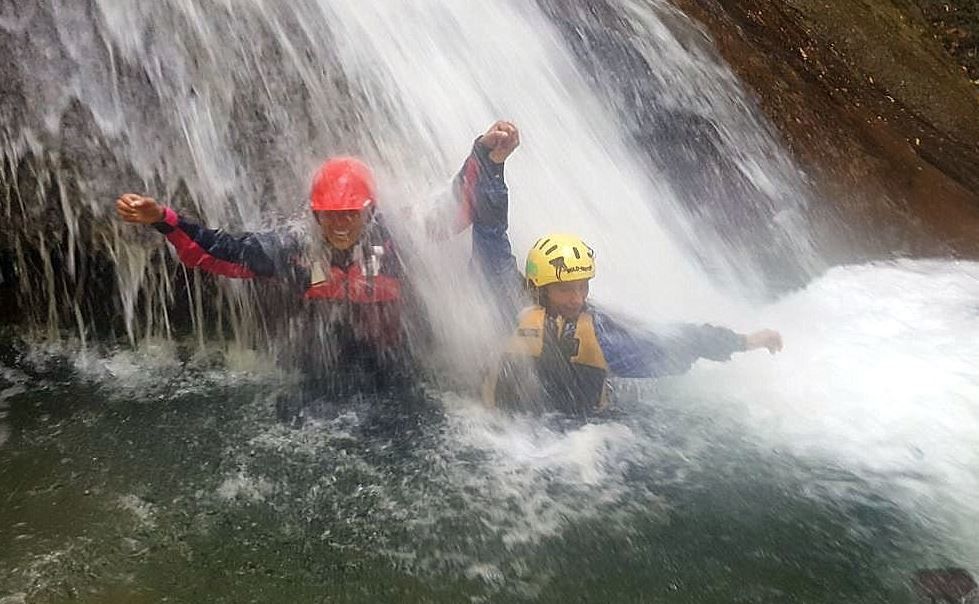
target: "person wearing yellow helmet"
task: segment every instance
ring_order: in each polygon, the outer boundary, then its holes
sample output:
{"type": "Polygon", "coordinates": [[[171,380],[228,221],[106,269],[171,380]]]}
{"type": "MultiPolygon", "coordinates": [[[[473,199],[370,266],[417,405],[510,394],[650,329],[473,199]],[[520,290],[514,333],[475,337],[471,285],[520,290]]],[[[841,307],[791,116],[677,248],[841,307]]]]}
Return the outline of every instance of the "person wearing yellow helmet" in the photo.
{"type": "Polygon", "coordinates": [[[596,274],[595,251],[576,235],[550,234],[537,240],[528,253],[525,270],[526,281],[533,303],[521,312],[498,369],[486,384],[484,395],[489,404],[509,408],[555,410],[585,416],[604,410],[609,404],[608,377],[657,377],[685,372],[700,357],[724,362],[735,352],[764,348],[774,353],[782,349],[781,335],[770,329],[742,335],[726,328],[709,325],[679,325],[666,336],[626,326],[588,303],[590,281],[596,274]]]}
{"type": "Polygon", "coordinates": [[[655,377],[686,372],[697,359],[728,360],[734,352],[765,348],[774,353],[782,349],[781,337],[775,330],[765,330],[743,335],[721,326],[682,324],[671,328],[668,333],[655,333],[622,323],[588,302],[589,285],[596,272],[595,251],[580,238],[570,234],[551,234],[537,240],[527,255],[524,274],[520,275],[508,235],[508,190],[503,178],[503,163],[520,143],[519,131],[512,122],[497,122],[474,144],[474,150],[457,179],[460,201],[456,230],[472,225],[474,264],[490,284],[503,314],[518,318],[497,370],[484,383],[484,397],[490,405],[518,409],[557,410],[579,415],[592,414],[609,406],[608,377],[655,377]],[[467,187],[466,182],[476,182],[472,175],[480,174],[481,187],[467,187]]]}

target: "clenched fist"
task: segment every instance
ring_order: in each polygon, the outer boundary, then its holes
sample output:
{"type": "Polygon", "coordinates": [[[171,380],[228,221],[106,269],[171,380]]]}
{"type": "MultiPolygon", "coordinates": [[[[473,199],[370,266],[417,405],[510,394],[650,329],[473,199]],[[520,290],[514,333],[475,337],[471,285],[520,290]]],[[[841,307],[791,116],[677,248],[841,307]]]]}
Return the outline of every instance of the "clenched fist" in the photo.
{"type": "Polygon", "coordinates": [[[489,150],[489,157],[491,161],[498,164],[503,163],[515,149],[519,146],[520,142],[519,130],[513,123],[506,121],[497,121],[490,127],[488,131],[479,138],[479,143],[484,147],[489,150]]]}

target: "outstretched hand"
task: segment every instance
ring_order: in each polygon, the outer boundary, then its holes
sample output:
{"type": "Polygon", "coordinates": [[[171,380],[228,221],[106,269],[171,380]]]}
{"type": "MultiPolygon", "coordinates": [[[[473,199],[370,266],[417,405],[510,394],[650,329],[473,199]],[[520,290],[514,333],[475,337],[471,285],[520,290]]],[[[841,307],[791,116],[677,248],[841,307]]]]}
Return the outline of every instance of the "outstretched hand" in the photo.
{"type": "Polygon", "coordinates": [[[117,215],[126,222],[141,224],[152,224],[157,222],[161,222],[164,218],[164,208],[152,198],[131,193],[127,193],[119,197],[116,201],[116,207],[117,215]]]}
{"type": "Polygon", "coordinates": [[[519,130],[512,122],[506,121],[497,121],[490,127],[488,131],[479,138],[479,143],[484,147],[489,150],[489,157],[491,161],[498,164],[503,163],[520,144],[519,130]]]}
{"type": "Polygon", "coordinates": [[[783,345],[782,338],[779,332],[769,329],[765,329],[745,336],[745,350],[753,350],[762,348],[766,348],[772,354],[782,351],[783,345]]]}

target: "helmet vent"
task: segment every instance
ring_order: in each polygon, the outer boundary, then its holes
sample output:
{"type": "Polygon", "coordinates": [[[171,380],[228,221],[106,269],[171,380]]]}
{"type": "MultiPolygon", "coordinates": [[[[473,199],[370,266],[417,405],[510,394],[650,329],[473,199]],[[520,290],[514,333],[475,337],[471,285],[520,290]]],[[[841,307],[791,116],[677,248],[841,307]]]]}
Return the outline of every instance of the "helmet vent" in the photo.
{"type": "Polygon", "coordinates": [[[549,255],[555,251],[558,247],[557,243],[556,245],[553,245],[545,251],[545,255],[549,255]]]}
{"type": "Polygon", "coordinates": [[[580,253],[577,247],[572,247],[573,250],[575,258],[580,260],[581,256],[580,257],[580,253]]]}
{"type": "Polygon", "coordinates": [[[538,248],[539,250],[543,250],[547,245],[550,241],[550,238],[547,238],[540,241],[538,248]]]}

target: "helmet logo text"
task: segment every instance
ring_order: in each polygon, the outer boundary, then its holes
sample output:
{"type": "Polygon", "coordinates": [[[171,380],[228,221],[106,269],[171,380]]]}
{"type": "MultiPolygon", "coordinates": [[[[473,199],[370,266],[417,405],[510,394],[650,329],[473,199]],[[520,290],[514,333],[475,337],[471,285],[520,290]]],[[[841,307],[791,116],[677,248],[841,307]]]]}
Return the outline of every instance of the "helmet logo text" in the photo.
{"type": "Polygon", "coordinates": [[[565,273],[571,274],[581,272],[588,272],[592,270],[592,265],[584,266],[576,266],[568,267],[565,262],[564,256],[553,259],[548,263],[554,267],[557,280],[562,281],[565,273]]]}

